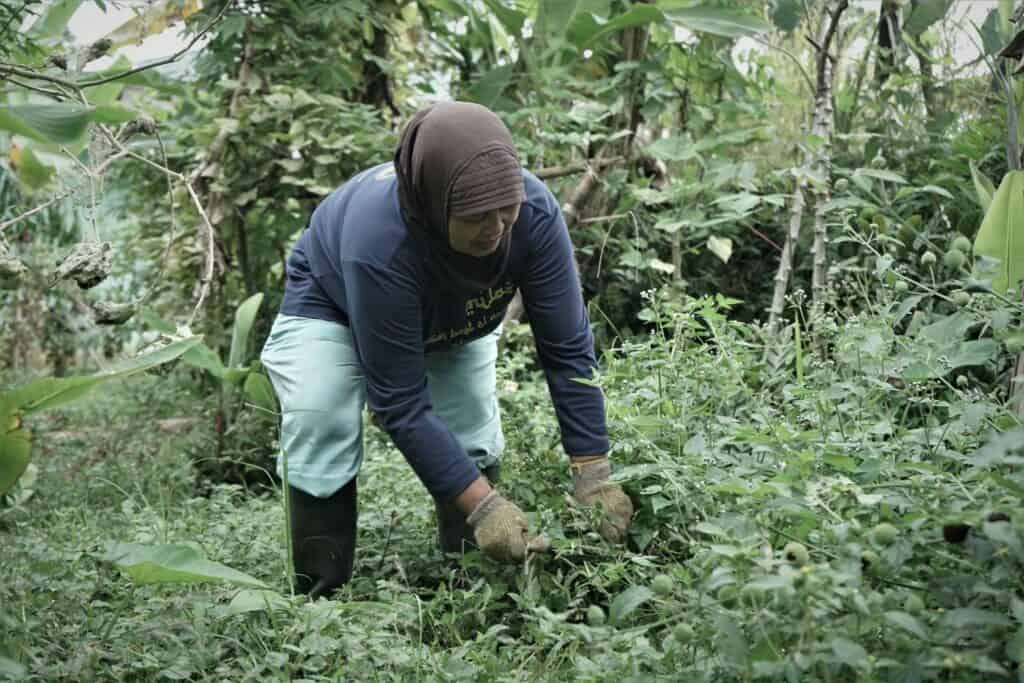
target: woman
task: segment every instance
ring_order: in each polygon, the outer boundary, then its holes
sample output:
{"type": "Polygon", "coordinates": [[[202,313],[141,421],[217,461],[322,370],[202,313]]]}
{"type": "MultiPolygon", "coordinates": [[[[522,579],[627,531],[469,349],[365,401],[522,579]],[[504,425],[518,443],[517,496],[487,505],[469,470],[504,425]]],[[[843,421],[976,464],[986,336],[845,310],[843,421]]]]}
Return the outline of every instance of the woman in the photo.
{"type": "Polygon", "coordinates": [[[516,289],[521,289],[570,463],[576,499],[585,505],[602,503],[601,535],[612,541],[624,541],[633,507],[621,487],[611,482],[603,400],[599,389],[573,380],[590,377],[596,360],[567,230],[554,196],[541,181],[521,168],[508,130],[493,112],[474,103],[438,103],[417,113],[404,129],[393,163],[368,169],[350,180],[321,203],[288,259],[285,297],[261,357],[280,399],[282,411],[281,446],[287,458],[293,555],[299,590],[315,596],[328,594],[351,578],[356,532],[356,476],[362,460],[362,410],[365,402],[437,502],[441,551],[456,553],[472,543],[499,562],[524,559],[529,544],[528,525],[521,509],[494,490],[503,443],[495,383],[497,341],[504,312],[516,289]]]}

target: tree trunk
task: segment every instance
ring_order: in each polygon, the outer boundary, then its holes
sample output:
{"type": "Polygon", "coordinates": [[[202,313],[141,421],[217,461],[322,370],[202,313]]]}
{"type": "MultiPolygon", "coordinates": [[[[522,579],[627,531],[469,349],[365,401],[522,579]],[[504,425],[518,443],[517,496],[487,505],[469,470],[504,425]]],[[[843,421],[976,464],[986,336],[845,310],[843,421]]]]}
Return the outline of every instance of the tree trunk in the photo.
{"type": "MultiPolygon", "coordinates": [[[[816,310],[823,310],[827,270],[827,227],[825,221],[825,206],[829,196],[829,181],[832,121],[831,74],[829,49],[836,32],[840,16],[848,6],[848,0],[830,0],[826,5],[817,43],[817,75],[814,111],[811,132],[822,140],[814,155],[806,154],[804,160],[805,165],[812,164],[822,178],[821,184],[813,189],[815,197],[815,211],[814,266],[812,281],[813,302],[816,310]]],[[[771,334],[777,332],[784,309],[785,297],[793,268],[793,260],[800,231],[805,201],[806,180],[800,177],[796,183],[788,233],[780,259],[769,315],[768,329],[771,334]]]]}
{"type": "Polygon", "coordinates": [[[880,87],[885,84],[891,74],[897,71],[897,54],[900,43],[900,10],[899,3],[894,0],[883,0],[880,8],[877,35],[877,45],[875,77],[876,85],[880,87]]]}

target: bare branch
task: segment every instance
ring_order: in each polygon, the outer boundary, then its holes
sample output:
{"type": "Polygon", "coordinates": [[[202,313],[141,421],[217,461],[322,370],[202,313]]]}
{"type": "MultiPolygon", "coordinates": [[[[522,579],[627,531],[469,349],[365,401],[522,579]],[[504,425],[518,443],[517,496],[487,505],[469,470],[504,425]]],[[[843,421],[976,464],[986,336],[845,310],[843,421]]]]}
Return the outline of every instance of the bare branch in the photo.
{"type": "Polygon", "coordinates": [[[228,8],[234,4],[234,0],[230,0],[223,6],[218,14],[198,33],[192,39],[185,47],[170,56],[135,68],[122,73],[95,80],[81,82],[74,85],[79,88],[86,88],[100,85],[150,69],[172,63],[188,51],[223,18],[228,8]]]}
{"type": "Polygon", "coordinates": [[[7,228],[44,210],[50,206],[74,194],[76,190],[71,190],[48,201],[43,204],[32,209],[14,218],[8,220],[0,224],[0,234],[7,228]]]}
{"type": "Polygon", "coordinates": [[[586,171],[589,168],[595,168],[601,170],[607,167],[619,164],[625,161],[624,157],[619,156],[606,159],[596,159],[589,162],[581,162],[564,166],[540,168],[534,171],[534,175],[543,180],[555,178],[582,172],[586,171]]]}

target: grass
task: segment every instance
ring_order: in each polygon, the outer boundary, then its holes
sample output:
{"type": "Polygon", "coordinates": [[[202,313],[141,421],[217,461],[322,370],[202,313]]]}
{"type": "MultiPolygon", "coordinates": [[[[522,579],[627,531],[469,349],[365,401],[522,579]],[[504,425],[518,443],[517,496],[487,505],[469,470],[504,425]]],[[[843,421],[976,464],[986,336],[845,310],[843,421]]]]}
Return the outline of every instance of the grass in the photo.
{"type": "MultiPolygon", "coordinates": [[[[196,475],[216,443],[206,418],[192,431],[170,436],[155,427],[161,418],[210,415],[210,400],[196,395],[180,373],[167,379],[139,378],[112,385],[96,399],[35,420],[37,477],[0,511],[0,651],[19,664],[28,680],[651,680],[966,681],[1019,680],[1024,650],[1024,469],[1024,429],[1000,397],[1006,356],[948,371],[948,335],[899,333],[899,314],[859,314],[825,329],[828,359],[760,343],[757,329],[729,320],[718,301],[655,300],[643,314],[656,332],[609,352],[601,369],[618,472],[637,508],[628,549],[606,545],[592,532],[593,520],[565,502],[568,477],[542,383],[515,333],[502,354],[499,375],[508,445],[501,486],[553,540],[554,553],[515,567],[497,566],[476,554],[446,562],[436,548],[431,501],[400,456],[376,430],[369,430],[360,486],[360,523],[355,578],[336,600],[312,602],[288,592],[283,513],[275,486],[211,485],[196,475]],[[138,586],[101,557],[109,542],[194,544],[207,556],[268,583],[270,594],[215,585],[138,586]],[[950,524],[964,529],[959,543],[944,540],[950,524]],[[905,367],[918,379],[889,381],[905,367]]],[[[233,432],[231,459],[249,461],[274,435],[273,425],[250,419],[233,432]]],[[[936,309],[931,319],[966,330],[960,319],[936,309]]],[[[979,306],[968,313],[982,322],[992,314],[979,306]]]]}

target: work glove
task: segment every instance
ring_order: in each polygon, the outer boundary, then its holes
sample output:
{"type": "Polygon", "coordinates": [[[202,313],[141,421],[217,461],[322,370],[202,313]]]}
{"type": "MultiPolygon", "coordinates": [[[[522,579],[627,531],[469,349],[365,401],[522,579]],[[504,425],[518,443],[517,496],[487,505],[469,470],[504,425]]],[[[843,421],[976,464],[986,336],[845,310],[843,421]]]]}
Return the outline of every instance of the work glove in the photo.
{"type": "Polygon", "coordinates": [[[496,490],[492,490],[476,507],[467,518],[468,524],[472,527],[477,546],[494,560],[511,563],[524,560],[530,546],[528,538],[528,522],[520,508],[500,495],[496,490]]]}
{"type": "Polygon", "coordinates": [[[573,496],[583,506],[592,506],[600,502],[602,513],[602,517],[599,528],[600,535],[606,540],[613,543],[624,543],[633,512],[633,507],[630,499],[619,485],[609,480],[611,469],[607,456],[575,459],[570,465],[574,485],[573,496]]]}

